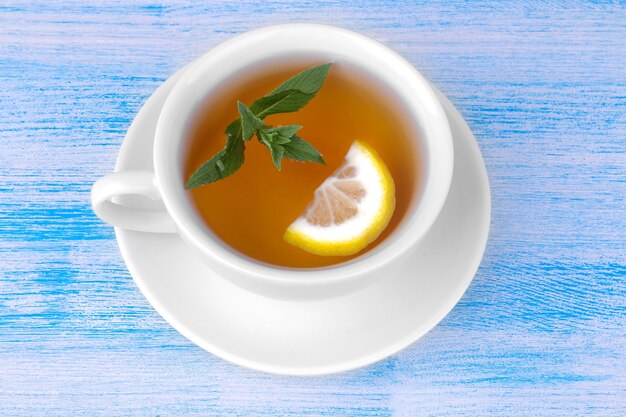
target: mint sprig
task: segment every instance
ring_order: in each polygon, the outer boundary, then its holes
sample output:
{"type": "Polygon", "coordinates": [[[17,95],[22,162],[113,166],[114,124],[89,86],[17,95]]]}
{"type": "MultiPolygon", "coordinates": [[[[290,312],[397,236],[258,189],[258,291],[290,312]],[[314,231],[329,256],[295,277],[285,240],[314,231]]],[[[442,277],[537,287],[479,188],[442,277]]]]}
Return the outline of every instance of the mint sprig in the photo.
{"type": "Polygon", "coordinates": [[[287,80],[265,96],[254,101],[250,107],[238,101],[237,104],[240,117],[229,124],[225,130],[227,138],[225,147],[202,165],[193,173],[185,185],[186,190],[217,181],[231,175],[239,169],[244,162],[245,142],[249,140],[256,135],[257,139],[268,148],[274,164],[280,172],[283,158],[306,162],[314,162],[326,164],[321,155],[310,143],[295,134],[303,127],[298,125],[291,125],[275,127],[265,125],[263,119],[270,115],[282,113],[296,112],[306,105],[317,93],[322,86],[331,64],[329,63],[308,69],[287,80]]]}

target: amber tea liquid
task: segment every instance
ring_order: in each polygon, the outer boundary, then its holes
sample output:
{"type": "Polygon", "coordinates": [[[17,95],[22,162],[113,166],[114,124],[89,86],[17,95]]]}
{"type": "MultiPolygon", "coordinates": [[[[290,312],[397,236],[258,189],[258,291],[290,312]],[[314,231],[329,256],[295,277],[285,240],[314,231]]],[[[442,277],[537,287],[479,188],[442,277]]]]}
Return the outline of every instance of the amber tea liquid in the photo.
{"type": "MultiPolygon", "coordinates": [[[[304,126],[297,135],[310,142],[322,153],[327,165],[297,162],[284,159],[281,173],[273,165],[269,151],[255,138],[246,143],[245,162],[235,174],[220,181],[190,190],[189,196],[198,213],[210,229],[227,244],[237,251],[253,259],[270,264],[289,267],[321,267],[336,264],[366,253],[388,237],[401,222],[416,195],[417,150],[412,140],[416,130],[402,105],[372,76],[351,65],[334,63],[321,90],[304,108],[296,113],[273,115],[266,118],[265,122],[273,126],[295,124],[304,126]],[[283,241],[283,232],[304,210],[313,197],[314,190],[341,164],[354,139],[364,140],[377,150],[392,174],[396,189],[396,208],[389,225],[379,238],[359,254],[346,257],[329,257],[310,254],[283,241]]],[[[300,71],[324,62],[279,62],[267,63],[233,76],[208,98],[196,115],[188,133],[188,152],[185,165],[185,178],[189,178],[196,168],[222,148],[225,142],[224,128],[238,116],[236,101],[240,100],[248,105],[300,71]]]]}

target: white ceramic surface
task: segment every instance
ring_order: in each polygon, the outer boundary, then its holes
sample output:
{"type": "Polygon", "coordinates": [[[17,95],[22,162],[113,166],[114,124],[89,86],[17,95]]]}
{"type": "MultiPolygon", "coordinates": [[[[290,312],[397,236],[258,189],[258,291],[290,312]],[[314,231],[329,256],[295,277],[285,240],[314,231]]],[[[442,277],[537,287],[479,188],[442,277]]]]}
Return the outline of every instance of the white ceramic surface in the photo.
{"type": "MultiPolygon", "coordinates": [[[[196,256],[178,235],[146,233],[115,228],[122,255],[137,285],[156,310],[179,332],[206,350],[224,359],[253,369],[280,374],[315,375],[339,372],[367,365],[398,352],[422,336],[439,322],[455,305],[468,287],[479,265],[486,244],[490,219],[490,196],[488,180],[480,152],[472,134],[460,115],[443,95],[438,93],[451,124],[456,155],[454,174],[449,195],[439,217],[421,242],[406,254],[377,282],[359,291],[340,297],[302,302],[276,300],[243,290],[224,279],[196,256]]],[[[160,87],[144,106],[129,130],[119,155],[116,171],[153,169],[151,159],[155,126],[161,107],[179,72],[160,87]]],[[[158,202],[146,201],[144,207],[154,209],[158,202]]]]}
{"type": "Polygon", "coordinates": [[[444,110],[428,82],[410,63],[387,47],[372,39],[355,32],[331,26],[312,24],[290,24],[266,27],[245,33],[219,45],[189,65],[172,88],[158,117],[153,148],[154,170],[120,173],[99,180],[93,188],[93,208],[99,216],[115,225],[141,231],[149,231],[152,223],[154,232],[178,231],[183,238],[210,267],[218,271],[230,281],[253,292],[288,300],[334,297],[361,289],[389,273],[399,259],[424,236],[439,214],[448,193],[452,176],[454,153],[450,129],[444,110]],[[241,255],[226,245],[208,229],[188,199],[183,172],[186,131],[198,108],[227,77],[258,64],[296,56],[316,57],[322,62],[348,63],[360,67],[373,75],[402,102],[415,126],[416,134],[410,137],[420,150],[421,172],[416,174],[419,186],[416,202],[394,233],[375,248],[362,256],[331,267],[302,269],[276,267],[258,262],[241,255]],[[137,205],[117,205],[120,195],[140,195],[155,200],[162,198],[165,208],[144,213],[137,205]]]}

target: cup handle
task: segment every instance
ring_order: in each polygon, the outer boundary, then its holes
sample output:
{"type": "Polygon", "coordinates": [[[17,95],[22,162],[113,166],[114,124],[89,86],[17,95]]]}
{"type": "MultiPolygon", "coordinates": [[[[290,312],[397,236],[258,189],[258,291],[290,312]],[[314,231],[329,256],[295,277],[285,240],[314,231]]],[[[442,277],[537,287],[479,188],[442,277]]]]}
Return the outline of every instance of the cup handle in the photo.
{"type": "Polygon", "coordinates": [[[98,180],[93,186],[91,192],[92,207],[97,216],[104,221],[116,227],[143,232],[164,233],[176,233],[177,231],[174,221],[165,209],[155,210],[143,209],[120,204],[113,201],[115,197],[126,195],[134,195],[143,196],[156,201],[161,200],[161,196],[154,173],[150,171],[124,171],[110,174],[98,180]]]}

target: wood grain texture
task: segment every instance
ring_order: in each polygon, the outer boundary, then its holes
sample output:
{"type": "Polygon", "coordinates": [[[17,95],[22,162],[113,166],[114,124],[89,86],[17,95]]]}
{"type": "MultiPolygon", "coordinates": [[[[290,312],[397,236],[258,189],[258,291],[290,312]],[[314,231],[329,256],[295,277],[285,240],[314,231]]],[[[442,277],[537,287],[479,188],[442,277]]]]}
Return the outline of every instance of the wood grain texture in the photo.
{"type": "Polygon", "coordinates": [[[506,3],[445,1],[435,4],[399,1],[263,1],[199,2],[122,1],[30,2],[3,0],[0,4],[0,416],[102,415],[340,416],[504,416],[626,416],[626,5],[622,2],[516,2],[506,3]],[[187,341],[162,320],[136,289],[118,252],[112,229],[99,221],[90,210],[89,191],[94,180],[111,171],[126,129],[144,100],[170,74],[196,56],[237,33],[267,24],[299,21],[331,23],[358,30],[390,45],[415,64],[452,99],[474,130],[485,158],[493,193],[493,222],[485,259],[469,291],[450,315],[424,338],[400,354],[362,370],[321,378],[294,378],[265,375],[225,363],[187,341]]]}

